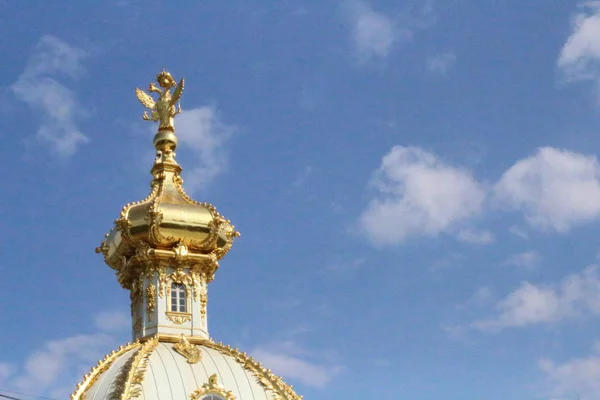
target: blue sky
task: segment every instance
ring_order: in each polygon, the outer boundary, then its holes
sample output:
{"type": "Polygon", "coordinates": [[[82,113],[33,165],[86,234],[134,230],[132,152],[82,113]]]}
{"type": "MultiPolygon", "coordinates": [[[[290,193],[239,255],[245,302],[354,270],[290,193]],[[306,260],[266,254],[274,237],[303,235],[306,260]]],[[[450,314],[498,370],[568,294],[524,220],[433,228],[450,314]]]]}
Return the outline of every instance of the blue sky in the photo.
{"type": "Polygon", "coordinates": [[[0,88],[3,185],[0,251],[4,291],[0,291],[0,391],[23,392],[58,399],[68,395],[82,375],[105,353],[129,340],[128,297],[95,249],[125,203],[142,199],[149,191],[153,127],[143,122],[133,88],[146,86],[163,67],[187,81],[176,129],[181,142],[178,152],[186,187],[196,199],[213,203],[242,233],[209,288],[210,331],[213,338],[244,349],[292,383],[306,399],[356,399],[368,395],[379,399],[546,400],[600,399],[600,278],[599,261],[600,173],[600,2],[488,0],[323,1],[181,1],[176,4],[156,1],[56,2],[1,1],[0,52],[3,57],[0,88]]]}

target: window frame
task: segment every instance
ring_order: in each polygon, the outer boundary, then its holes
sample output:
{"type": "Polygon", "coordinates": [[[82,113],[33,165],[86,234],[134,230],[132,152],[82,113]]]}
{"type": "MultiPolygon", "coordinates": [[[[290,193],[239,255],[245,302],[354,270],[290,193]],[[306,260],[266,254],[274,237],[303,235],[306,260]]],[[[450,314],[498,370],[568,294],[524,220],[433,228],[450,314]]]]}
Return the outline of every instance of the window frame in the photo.
{"type": "Polygon", "coordinates": [[[170,291],[170,295],[168,301],[168,308],[169,312],[187,314],[189,313],[189,301],[187,293],[188,289],[185,283],[179,282],[171,282],[170,291]]]}

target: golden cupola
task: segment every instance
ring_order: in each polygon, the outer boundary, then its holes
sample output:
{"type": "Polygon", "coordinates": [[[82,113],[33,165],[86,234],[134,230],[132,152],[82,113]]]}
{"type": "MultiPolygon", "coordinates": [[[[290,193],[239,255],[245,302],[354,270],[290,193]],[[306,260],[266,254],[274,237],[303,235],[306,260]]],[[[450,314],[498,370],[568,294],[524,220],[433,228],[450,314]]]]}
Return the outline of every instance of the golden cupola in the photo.
{"type": "Polygon", "coordinates": [[[178,142],[174,126],[174,117],[182,111],[178,103],[184,87],[184,79],[177,83],[168,72],[164,71],[156,76],[160,88],[151,83],[147,91],[160,94],[157,100],[138,88],[136,94],[141,103],[151,110],[151,116],[144,112],[143,119],[161,122],[153,141],[157,154],[151,171],[152,177],[150,194],[143,200],[125,205],[113,228],[106,236],[97,251],[102,253],[107,264],[116,271],[118,280],[123,287],[131,292],[134,331],[133,335],[135,339],[164,331],[171,334],[186,333],[208,336],[206,322],[206,285],[213,279],[219,261],[231,248],[234,238],[240,235],[230,222],[218,213],[215,207],[210,204],[191,199],[183,189],[182,169],[174,158],[178,142]],[[168,291],[167,282],[183,284],[191,299],[199,299],[199,303],[167,308],[167,321],[162,321],[159,315],[156,319],[145,316],[142,299],[146,301],[145,311],[151,310],[151,314],[161,308],[147,302],[157,302],[148,298],[148,291],[157,291],[160,298],[168,291]],[[199,321],[194,318],[194,311],[198,312],[199,321]]]}

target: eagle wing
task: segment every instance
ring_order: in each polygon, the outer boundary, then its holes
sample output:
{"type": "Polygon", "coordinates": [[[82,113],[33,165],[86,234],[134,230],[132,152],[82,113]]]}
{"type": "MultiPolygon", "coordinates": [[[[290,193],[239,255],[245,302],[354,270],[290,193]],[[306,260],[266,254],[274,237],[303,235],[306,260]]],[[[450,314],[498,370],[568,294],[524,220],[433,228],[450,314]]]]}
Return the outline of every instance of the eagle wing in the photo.
{"type": "Polygon", "coordinates": [[[142,90],[138,88],[136,88],[136,95],[138,99],[143,105],[149,109],[153,109],[155,106],[155,102],[153,98],[145,92],[142,90]]]}
{"type": "Polygon", "coordinates": [[[182,78],[178,84],[174,91],[173,96],[170,103],[171,105],[175,105],[179,100],[181,97],[184,87],[184,79],[182,78]]]}

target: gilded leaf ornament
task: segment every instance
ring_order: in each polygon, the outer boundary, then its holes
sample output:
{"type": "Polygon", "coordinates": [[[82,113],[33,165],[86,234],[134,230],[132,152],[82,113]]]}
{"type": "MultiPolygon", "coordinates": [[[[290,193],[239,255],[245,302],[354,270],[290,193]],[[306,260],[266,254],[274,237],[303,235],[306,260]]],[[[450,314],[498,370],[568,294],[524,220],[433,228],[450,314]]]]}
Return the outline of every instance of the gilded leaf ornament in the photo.
{"type": "Polygon", "coordinates": [[[220,396],[227,400],[236,400],[236,398],[232,392],[225,389],[218,384],[218,379],[217,374],[212,374],[209,378],[208,382],[202,385],[202,387],[193,392],[190,396],[190,400],[201,400],[205,396],[211,394],[215,394],[220,396]]]}
{"type": "Polygon", "coordinates": [[[156,288],[154,284],[149,284],[147,287],[146,291],[147,301],[147,308],[148,320],[153,320],[155,307],[156,305],[156,288]]]}
{"type": "Polygon", "coordinates": [[[173,345],[174,350],[185,358],[189,364],[194,364],[200,362],[201,358],[201,352],[199,346],[190,343],[184,335],[182,334],[179,342],[173,345]]]}
{"type": "Polygon", "coordinates": [[[111,400],[127,400],[134,399],[140,396],[142,392],[142,385],[148,362],[148,358],[159,343],[158,337],[155,336],[144,343],[137,351],[122,367],[114,383],[113,390],[110,397],[111,400]]]}
{"type": "Polygon", "coordinates": [[[167,319],[174,323],[179,325],[192,320],[192,316],[190,313],[172,312],[167,311],[165,314],[166,314],[167,319]]]}

